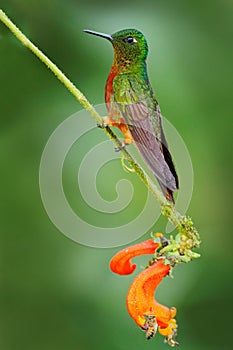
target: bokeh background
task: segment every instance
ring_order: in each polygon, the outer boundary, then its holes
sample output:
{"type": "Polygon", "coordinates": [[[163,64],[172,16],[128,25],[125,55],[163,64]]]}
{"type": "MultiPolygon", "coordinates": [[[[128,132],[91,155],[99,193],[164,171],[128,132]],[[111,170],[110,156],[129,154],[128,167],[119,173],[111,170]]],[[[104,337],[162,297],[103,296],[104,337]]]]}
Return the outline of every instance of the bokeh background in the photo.
{"type": "MultiPolygon", "coordinates": [[[[29,0],[0,0],[0,5],[34,43],[38,46],[63,70],[94,104],[103,103],[104,84],[112,61],[112,47],[103,40],[92,38],[81,32],[85,28],[111,33],[123,28],[132,27],[140,29],[147,37],[150,48],[148,63],[149,75],[164,115],[170,120],[185,140],[193,162],[195,180],[192,201],[188,210],[199,229],[202,237],[201,258],[186,265],[178,266],[174,272],[174,279],[166,279],[158,291],[159,300],[178,309],[179,336],[180,348],[192,350],[227,350],[231,348],[232,306],[233,285],[232,280],[232,256],[231,169],[232,132],[233,54],[233,2],[229,0],[165,0],[125,1],[29,0]]],[[[50,72],[0,24],[0,100],[1,122],[0,132],[1,186],[1,245],[0,316],[1,328],[0,347],[5,350],[71,350],[108,349],[117,350],[136,349],[168,349],[159,335],[148,342],[127,314],[125,303],[125,297],[132,278],[113,275],[108,268],[110,258],[118,249],[96,249],[79,245],[62,235],[51,223],[42,205],[39,189],[38,176],[41,154],[49,136],[62,121],[81,108],[74,98],[50,72]]],[[[123,171],[118,161],[104,169],[99,181],[100,191],[105,198],[111,200],[116,196],[114,182],[123,176],[131,179],[138,190],[135,195],[143,198],[144,190],[139,180],[123,171]]],[[[82,211],[83,219],[101,225],[108,224],[112,218],[107,216],[99,223],[97,214],[84,205],[82,211]]],[[[77,189],[72,190],[75,180],[67,175],[67,193],[75,208],[81,199],[77,189]]],[[[93,144],[106,136],[97,129],[90,141],[93,144]]],[[[161,218],[151,229],[161,231],[167,223],[161,218]]],[[[77,170],[74,156],[67,166],[67,172],[77,170]]],[[[79,147],[83,155],[90,146],[86,140],[79,147]]],[[[136,199],[131,210],[137,212],[136,199]]],[[[121,220],[127,221],[127,217],[121,214],[121,220]]]]}

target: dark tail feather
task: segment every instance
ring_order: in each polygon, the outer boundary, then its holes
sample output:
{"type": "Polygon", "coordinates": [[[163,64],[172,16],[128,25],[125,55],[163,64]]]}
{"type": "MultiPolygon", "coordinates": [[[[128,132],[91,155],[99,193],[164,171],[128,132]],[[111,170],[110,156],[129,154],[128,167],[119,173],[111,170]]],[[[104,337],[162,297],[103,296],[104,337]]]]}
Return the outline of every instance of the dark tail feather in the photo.
{"type": "Polygon", "coordinates": [[[162,191],[167,200],[173,203],[174,205],[175,203],[173,195],[174,192],[168,188],[157,178],[157,180],[162,191]]]}
{"type": "MultiPolygon", "coordinates": [[[[164,134],[163,129],[161,129],[162,133],[161,134],[161,144],[164,157],[167,164],[169,168],[175,179],[176,187],[176,189],[179,189],[179,181],[177,173],[173,162],[172,157],[169,151],[167,142],[164,134]]],[[[166,199],[174,204],[175,203],[173,194],[174,192],[170,189],[165,186],[162,182],[157,179],[160,186],[164,195],[165,195],[166,199]]]]}
{"type": "Polygon", "coordinates": [[[173,162],[172,157],[169,151],[167,142],[165,138],[165,136],[163,130],[161,130],[162,132],[161,136],[162,140],[161,139],[162,144],[162,148],[165,160],[169,167],[169,168],[175,179],[176,184],[176,188],[179,189],[179,182],[178,175],[177,175],[175,167],[173,162]]]}

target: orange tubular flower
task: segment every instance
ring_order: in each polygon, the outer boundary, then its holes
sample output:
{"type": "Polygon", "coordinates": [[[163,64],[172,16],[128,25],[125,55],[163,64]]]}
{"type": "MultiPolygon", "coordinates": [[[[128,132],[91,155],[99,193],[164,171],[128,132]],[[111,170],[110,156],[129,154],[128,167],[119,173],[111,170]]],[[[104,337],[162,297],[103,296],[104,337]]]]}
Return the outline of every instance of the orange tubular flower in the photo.
{"type": "Polygon", "coordinates": [[[154,264],[140,273],[134,280],[131,285],[128,292],[127,299],[127,308],[130,315],[134,320],[143,330],[148,331],[148,316],[151,320],[152,315],[155,319],[159,330],[159,332],[163,335],[169,338],[173,336],[177,327],[176,322],[173,318],[174,318],[176,314],[176,310],[174,307],[170,309],[167,307],[157,302],[154,298],[154,293],[157,287],[164,277],[168,274],[170,270],[170,266],[164,264],[163,260],[159,260],[154,264]]]}
{"type": "MultiPolygon", "coordinates": [[[[133,281],[129,289],[126,300],[128,312],[138,326],[146,332],[146,338],[150,339],[156,334],[157,328],[162,335],[166,337],[166,341],[173,347],[179,344],[173,339],[176,334],[177,327],[175,318],[176,312],[176,308],[169,308],[157,302],[154,298],[154,293],[157,287],[164,277],[168,275],[170,270],[170,266],[164,264],[164,260],[162,258],[141,272],[133,281]]],[[[110,263],[110,267],[112,271],[121,275],[126,275],[131,273],[135,270],[136,265],[131,263],[131,258],[144,254],[154,254],[156,250],[160,245],[159,243],[155,243],[152,239],[146,241],[124,249],[117,253],[112,259],[110,263]]]]}
{"type": "Polygon", "coordinates": [[[115,273],[122,275],[127,275],[132,273],[135,269],[136,268],[136,264],[132,264],[130,259],[140,255],[147,254],[154,254],[156,250],[160,245],[159,243],[156,243],[151,239],[148,240],[124,249],[120,251],[111,259],[110,264],[110,269],[115,273]]]}

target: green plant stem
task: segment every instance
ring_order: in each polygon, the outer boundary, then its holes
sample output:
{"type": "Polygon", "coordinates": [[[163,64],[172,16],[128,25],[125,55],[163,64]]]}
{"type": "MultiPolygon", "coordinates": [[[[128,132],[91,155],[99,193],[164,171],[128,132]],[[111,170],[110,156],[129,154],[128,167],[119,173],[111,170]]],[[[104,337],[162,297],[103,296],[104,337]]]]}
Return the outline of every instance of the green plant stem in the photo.
{"type": "MultiPolygon", "coordinates": [[[[129,153],[126,149],[122,149],[122,154],[136,174],[137,174],[142,181],[157,199],[161,206],[163,215],[167,216],[170,221],[175,225],[181,235],[189,239],[191,248],[199,246],[200,241],[198,233],[193,224],[190,218],[184,217],[178,212],[175,209],[173,205],[169,203],[158,188],[141,167],[129,153]]],[[[17,27],[0,8],[0,20],[7,26],[20,42],[35,54],[53,73],[65,86],[79,102],[92,116],[97,123],[101,126],[103,126],[103,122],[101,117],[83,94],[48,57],[29,40],[17,27]]],[[[117,147],[121,146],[121,142],[109,127],[103,128],[103,130],[117,147]]]]}

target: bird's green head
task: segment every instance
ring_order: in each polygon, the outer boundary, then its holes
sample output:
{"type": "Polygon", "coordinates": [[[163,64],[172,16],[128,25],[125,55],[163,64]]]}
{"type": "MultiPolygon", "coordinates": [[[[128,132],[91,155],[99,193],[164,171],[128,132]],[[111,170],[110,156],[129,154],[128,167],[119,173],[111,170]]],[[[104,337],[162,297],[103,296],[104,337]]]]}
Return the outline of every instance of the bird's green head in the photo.
{"type": "Polygon", "coordinates": [[[148,46],[145,38],[143,34],[137,30],[133,29],[126,29],[117,32],[112,35],[112,44],[114,48],[116,59],[121,61],[132,62],[141,61],[146,59],[148,52],[148,46]]]}
{"type": "Polygon", "coordinates": [[[117,32],[111,35],[103,34],[104,33],[95,32],[88,30],[84,30],[85,32],[105,38],[111,42],[113,46],[114,50],[114,64],[121,66],[122,65],[124,66],[130,64],[136,63],[140,63],[145,61],[148,53],[148,46],[145,38],[143,34],[139,31],[135,29],[125,29],[117,32]]]}

